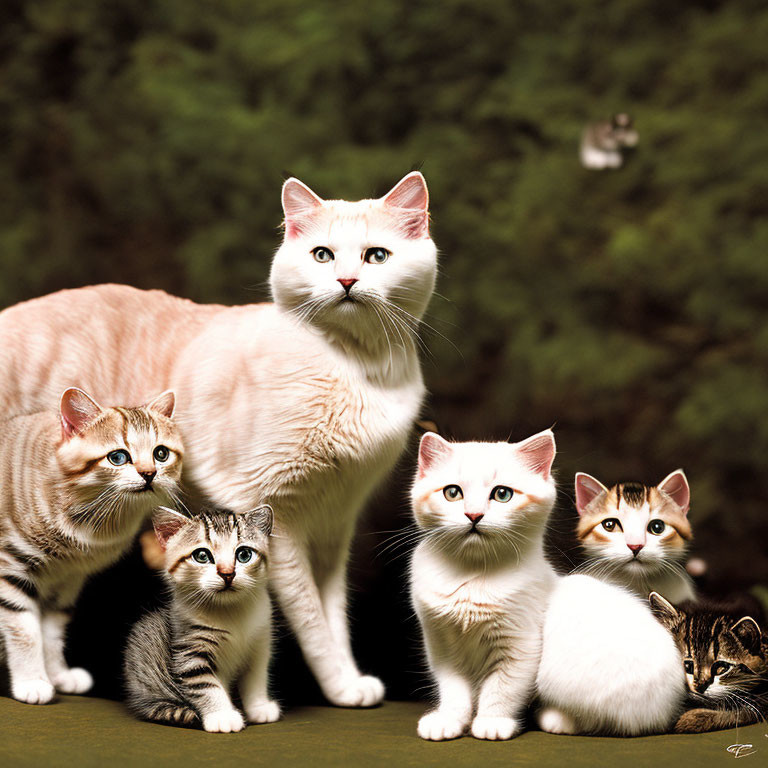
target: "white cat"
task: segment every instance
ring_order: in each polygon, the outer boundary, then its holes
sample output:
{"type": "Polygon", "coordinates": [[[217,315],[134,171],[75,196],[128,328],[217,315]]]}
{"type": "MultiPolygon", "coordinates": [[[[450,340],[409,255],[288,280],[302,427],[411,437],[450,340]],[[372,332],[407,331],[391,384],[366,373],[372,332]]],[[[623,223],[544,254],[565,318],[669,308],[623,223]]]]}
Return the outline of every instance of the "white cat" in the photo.
{"type": "Polygon", "coordinates": [[[460,737],[470,725],[473,737],[484,739],[510,739],[522,730],[521,716],[532,695],[539,660],[543,614],[556,575],[544,556],[543,540],[546,523],[555,499],[555,486],[550,470],[556,453],[553,433],[547,430],[519,443],[449,443],[431,432],[423,436],[420,447],[418,472],[412,491],[413,512],[425,536],[414,552],[411,568],[412,600],[423,629],[428,660],[440,696],[437,708],[420,719],[417,732],[423,739],[440,740],[460,737]]]}

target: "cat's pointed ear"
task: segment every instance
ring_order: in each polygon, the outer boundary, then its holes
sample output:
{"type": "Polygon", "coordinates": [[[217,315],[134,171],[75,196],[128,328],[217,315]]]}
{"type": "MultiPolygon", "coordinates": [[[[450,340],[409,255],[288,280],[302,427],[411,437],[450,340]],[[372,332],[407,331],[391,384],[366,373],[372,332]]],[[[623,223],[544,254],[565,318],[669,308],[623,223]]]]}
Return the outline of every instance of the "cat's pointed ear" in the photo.
{"type": "Polygon", "coordinates": [[[422,174],[417,171],[413,171],[400,180],[383,198],[384,204],[392,209],[399,220],[400,227],[406,236],[412,238],[428,237],[429,221],[429,197],[426,182],[422,174]]]}
{"type": "Polygon", "coordinates": [[[545,430],[515,445],[516,450],[529,469],[547,479],[550,477],[551,469],[556,453],[556,445],[553,430],[545,430]]]}
{"type": "Polygon", "coordinates": [[[434,432],[427,432],[422,436],[419,447],[418,462],[418,477],[422,478],[441,461],[452,453],[451,444],[434,432]]]}
{"type": "Polygon", "coordinates": [[[668,628],[672,628],[677,625],[680,617],[678,612],[673,605],[657,592],[651,592],[649,596],[649,604],[654,615],[668,628]]]}
{"type": "Polygon", "coordinates": [[[761,648],[761,631],[759,626],[755,620],[750,616],[746,616],[741,619],[732,626],[730,630],[737,638],[744,648],[753,655],[759,655],[761,648]]]}
{"type": "Polygon", "coordinates": [[[158,542],[164,551],[166,548],[169,539],[185,526],[192,522],[188,517],[176,511],[166,507],[159,506],[154,514],[152,520],[155,533],[158,542]]]}
{"type": "Polygon", "coordinates": [[[60,403],[60,415],[64,439],[70,439],[74,434],[79,434],[103,412],[101,406],[87,394],[78,388],[71,387],[67,389],[62,395],[60,403]]]}
{"type": "Polygon", "coordinates": [[[148,403],[147,402],[146,408],[156,412],[168,418],[172,418],[175,408],[176,401],[175,394],[172,390],[167,390],[156,397],[148,403]]]}
{"type": "Polygon", "coordinates": [[[607,491],[607,488],[595,478],[583,472],[578,472],[575,477],[575,485],[576,505],[579,515],[583,515],[586,508],[591,502],[601,494],[607,491]]]}
{"type": "Polygon", "coordinates": [[[658,485],[658,489],[670,497],[681,509],[687,516],[690,504],[690,488],[685,473],[681,468],[671,473],[658,485]]]}
{"type": "Polygon", "coordinates": [[[301,233],[303,224],[307,216],[323,205],[323,200],[312,191],[307,185],[292,176],[284,182],[282,189],[282,205],[284,213],[286,237],[292,237],[301,233]]]}
{"type": "Polygon", "coordinates": [[[274,516],[273,509],[268,505],[264,504],[243,514],[247,526],[252,526],[258,528],[264,535],[269,536],[273,530],[274,516]]]}

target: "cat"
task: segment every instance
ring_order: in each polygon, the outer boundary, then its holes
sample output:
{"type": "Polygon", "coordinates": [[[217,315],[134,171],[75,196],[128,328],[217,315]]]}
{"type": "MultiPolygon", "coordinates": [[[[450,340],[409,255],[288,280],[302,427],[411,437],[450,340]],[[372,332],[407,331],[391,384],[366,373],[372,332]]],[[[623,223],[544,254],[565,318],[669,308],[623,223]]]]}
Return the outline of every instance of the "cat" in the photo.
{"type": "Polygon", "coordinates": [[[230,685],[237,680],[246,716],[251,723],[276,722],[280,717],[280,706],[266,695],[271,636],[271,607],[267,589],[268,541],[273,521],[272,509],[265,505],[241,515],[218,509],[204,509],[188,517],[165,507],[159,509],[153,519],[156,536],[166,555],[164,576],[171,594],[170,606],[144,616],[134,627],[127,641],[124,672],[129,710],[142,719],[185,725],[200,725],[208,732],[236,732],[245,728],[245,721],[230,699],[230,685]]]}
{"type": "Polygon", "coordinates": [[[695,733],[736,727],[764,721],[768,713],[768,638],[754,618],[730,607],[704,603],[685,602],[675,607],[655,591],[650,597],[651,606],[660,620],[671,632],[683,657],[683,665],[688,688],[688,710],[679,717],[672,730],[677,733],[695,733]]]}
{"type": "Polygon", "coordinates": [[[602,170],[608,168],[620,168],[624,162],[624,151],[637,145],[639,138],[638,132],[634,129],[631,117],[625,113],[617,113],[609,120],[596,121],[588,124],[583,132],[580,148],[580,157],[583,167],[594,170],[602,170]]]}
{"type": "Polygon", "coordinates": [[[64,655],[65,635],[71,612],[86,579],[113,563],[128,549],[140,527],[157,503],[177,497],[184,448],[172,419],[175,400],[173,392],[165,392],[141,408],[103,408],[81,389],[69,388],[62,394],[59,411],[18,416],[4,423],[0,435],[0,468],[5,483],[0,501],[0,629],[10,675],[12,697],[28,704],[46,704],[56,693],[84,693],[92,687],[92,677],[86,669],[68,667],[64,655]]]}
{"type": "Polygon", "coordinates": [[[544,624],[541,660],[536,680],[537,718],[540,728],[550,733],[630,736],[667,732],[682,710],[685,692],[680,655],[672,638],[653,616],[646,602],[626,589],[582,574],[561,577],[552,593],[544,624]]]}
{"type": "Polygon", "coordinates": [[[232,307],[201,305],[160,292],[108,285],[65,291],[17,305],[0,313],[0,413],[48,405],[58,382],[69,381],[104,392],[116,401],[143,395],[132,387],[136,380],[148,388],[173,387],[181,405],[177,418],[186,445],[185,482],[214,504],[242,512],[268,500],[274,508],[276,535],[271,548],[271,587],[326,698],[338,706],[373,706],[384,698],[382,681],[360,673],[353,657],[348,630],[346,598],[346,565],[356,520],[370,493],[388,473],[404,448],[425,394],[417,350],[417,328],[432,293],[436,271],[436,248],[429,235],[428,192],[422,174],[413,171],[381,199],[352,202],[322,199],[293,177],[284,183],[285,237],[273,260],[270,281],[275,303],[232,307]]]}
{"type": "Polygon", "coordinates": [[[428,661],[439,695],[438,708],[419,719],[418,735],[430,741],[457,738],[469,727],[474,738],[497,740],[509,739],[521,732],[523,712],[532,694],[539,658],[541,626],[548,593],[556,575],[544,556],[543,541],[546,524],[555,500],[555,484],[550,471],[555,455],[555,438],[549,429],[519,443],[450,443],[433,433],[424,434],[420,444],[417,475],[411,492],[415,523],[425,532],[413,555],[410,572],[412,600],[423,631],[428,661]]]}
{"type": "Polygon", "coordinates": [[[683,470],[675,470],[656,486],[649,486],[638,483],[620,483],[608,489],[594,477],[580,472],[575,479],[576,504],[579,515],[577,534],[589,557],[585,569],[597,576],[628,588],[645,600],[652,590],[668,595],[674,602],[695,598],[694,585],[681,563],[693,534],[687,516],[690,504],[690,489],[683,470]]]}

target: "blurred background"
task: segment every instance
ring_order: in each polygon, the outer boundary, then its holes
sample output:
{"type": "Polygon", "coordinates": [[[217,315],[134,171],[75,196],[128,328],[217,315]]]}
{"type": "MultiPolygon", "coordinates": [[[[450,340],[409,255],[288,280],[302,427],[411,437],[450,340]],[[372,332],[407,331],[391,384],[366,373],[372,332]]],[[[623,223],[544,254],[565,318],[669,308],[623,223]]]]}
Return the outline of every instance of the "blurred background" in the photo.
{"type": "MultiPolygon", "coordinates": [[[[323,197],[354,199],[381,195],[414,167],[426,175],[442,275],[424,327],[424,370],[431,395],[425,413],[451,438],[520,439],[554,424],[561,495],[551,532],[552,556],[565,571],[580,561],[573,537],[572,477],[580,469],[610,484],[625,478],[654,483],[681,465],[692,483],[693,554],[707,561],[701,588],[718,595],[768,586],[768,10],[758,0],[548,0],[341,2],[337,0],[116,0],[86,3],[63,0],[4,0],[0,14],[0,307],[61,288],[111,281],[162,289],[203,302],[243,303],[266,300],[269,261],[280,239],[280,185],[295,174],[323,197]],[[618,112],[630,113],[640,141],[618,170],[585,170],[578,161],[583,127],[618,112]]],[[[374,500],[361,524],[352,565],[354,638],[362,668],[383,676],[394,699],[426,694],[418,631],[407,601],[407,548],[396,536],[410,521],[406,498],[417,434],[407,457],[374,500]]],[[[136,553],[89,586],[73,628],[72,660],[94,670],[101,695],[119,696],[120,645],[130,623],[159,597],[159,583],[136,553]]],[[[275,689],[289,703],[319,699],[293,644],[284,636],[276,664],[275,689]]]]}

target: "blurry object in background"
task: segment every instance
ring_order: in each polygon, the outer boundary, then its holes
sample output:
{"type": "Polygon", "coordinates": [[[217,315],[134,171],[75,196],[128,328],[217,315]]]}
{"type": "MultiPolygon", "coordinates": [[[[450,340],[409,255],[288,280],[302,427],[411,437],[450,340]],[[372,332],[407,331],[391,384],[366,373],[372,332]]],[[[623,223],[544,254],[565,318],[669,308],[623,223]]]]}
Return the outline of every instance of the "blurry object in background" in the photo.
{"type": "Polygon", "coordinates": [[[639,139],[638,133],[633,127],[632,117],[625,113],[617,113],[609,120],[605,120],[589,123],[583,132],[580,150],[580,157],[583,167],[594,170],[603,170],[609,168],[620,168],[624,161],[624,149],[636,147],[639,139]]]}
{"type": "Polygon", "coordinates": [[[428,419],[420,420],[415,422],[415,428],[420,435],[426,432],[433,432],[438,434],[442,434],[441,433],[436,422],[428,419]]]}
{"type": "Polygon", "coordinates": [[[698,557],[694,557],[689,560],[686,565],[686,570],[691,577],[701,577],[708,571],[708,563],[703,559],[698,557]]]}
{"type": "Polygon", "coordinates": [[[165,556],[163,550],[158,541],[153,529],[149,528],[140,535],[139,540],[143,560],[147,567],[153,570],[163,570],[165,562],[165,556]]]}

